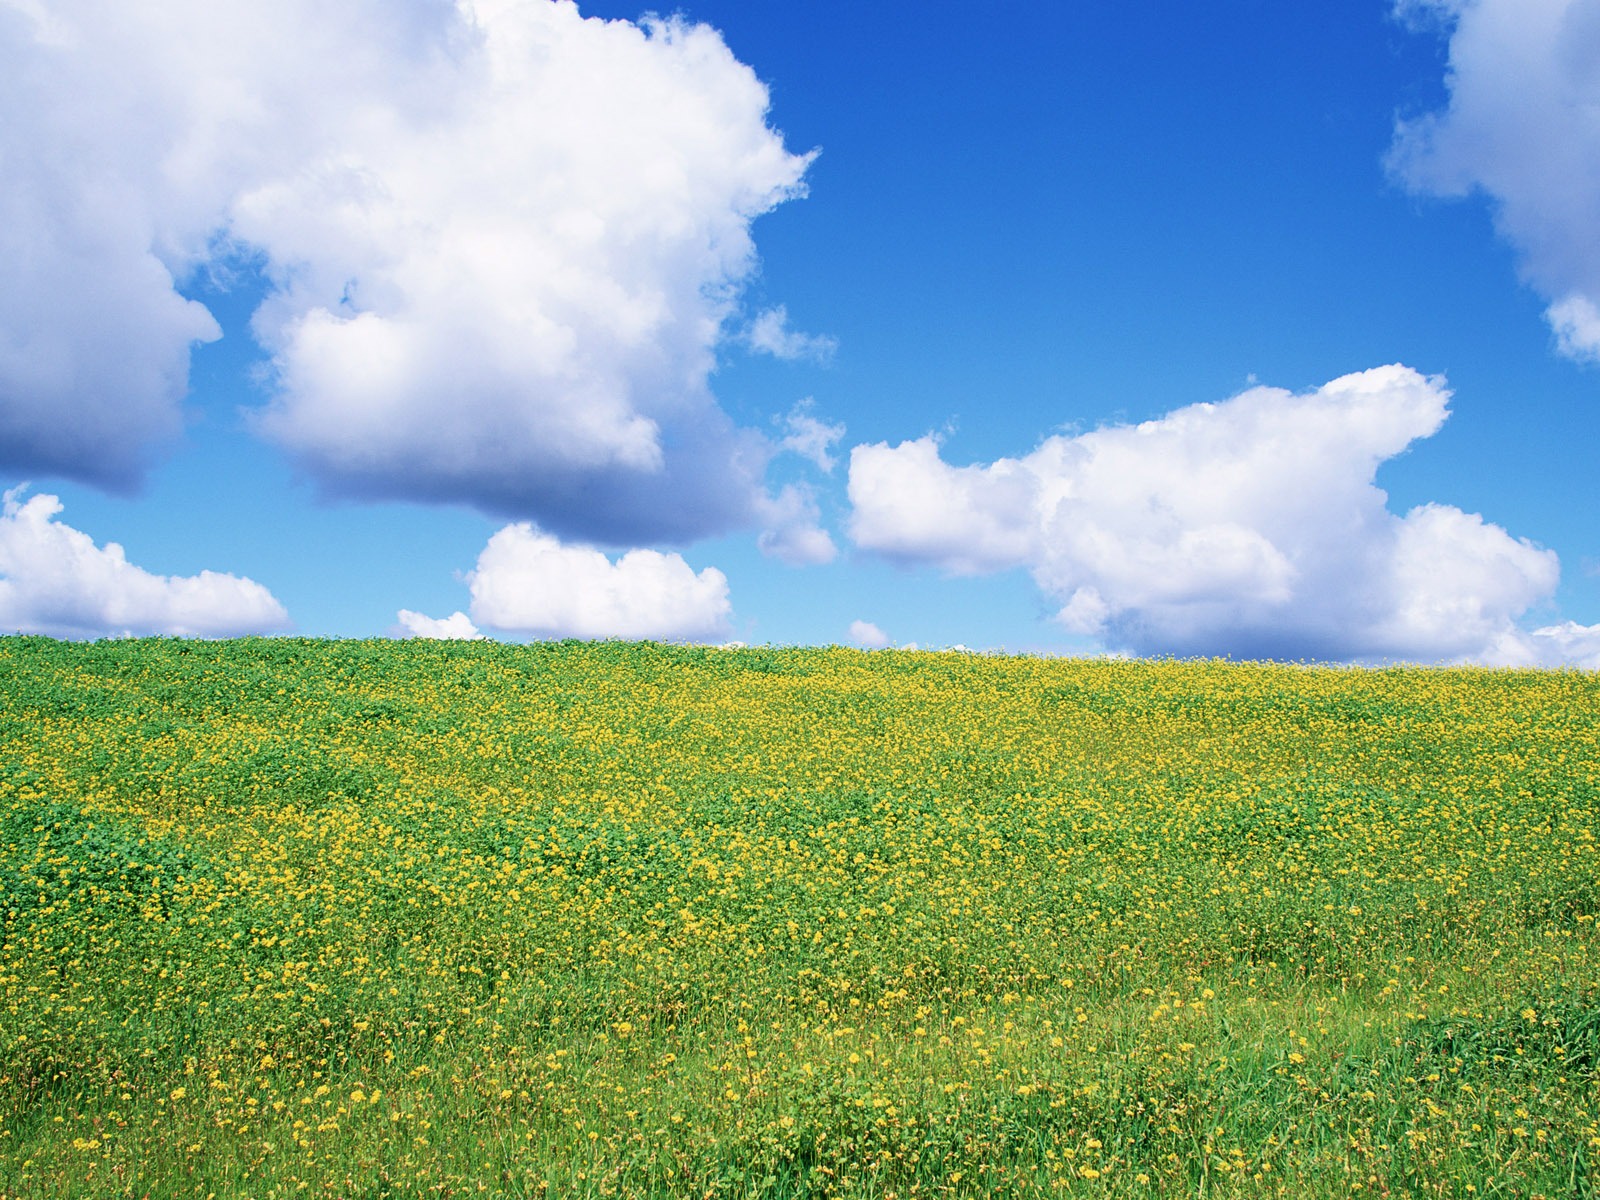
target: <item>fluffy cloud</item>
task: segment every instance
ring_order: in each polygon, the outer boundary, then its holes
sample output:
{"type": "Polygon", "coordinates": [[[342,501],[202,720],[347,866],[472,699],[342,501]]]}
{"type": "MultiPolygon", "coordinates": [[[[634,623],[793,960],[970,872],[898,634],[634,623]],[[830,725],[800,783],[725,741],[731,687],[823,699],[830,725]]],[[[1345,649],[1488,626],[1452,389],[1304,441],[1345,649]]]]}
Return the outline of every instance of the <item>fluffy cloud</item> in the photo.
{"type": "Polygon", "coordinates": [[[727,638],[731,611],[727,580],[721,571],[708,567],[697,573],[680,556],[647,549],[632,549],[613,562],[600,550],[584,545],[568,545],[524,522],[503,528],[491,537],[469,578],[472,621],[502,631],[546,637],[608,638],[719,641],[727,638]]]}
{"type": "Polygon", "coordinates": [[[809,335],[796,331],[790,326],[786,307],[781,305],[760,313],[751,323],[745,334],[745,342],[753,350],[786,360],[807,359],[823,363],[830,362],[837,349],[837,339],[823,335],[809,335]]]}
{"type": "MultiPolygon", "coordinates": [[[[150,126],[159,126],[180,102],[144,66],[142,38],[120,46],[116,65],[102,52],[83,49],[76,26],[58,10],[11,0],[0,4],[0,161],[5,166],[0,190],[0,468],[73,475],[114,490],[128,491],[138,482],[148,446],[170,439],[182,428],[178,405],[186,390],[190,345],[216,338],[220,331],[208,311],[173,291],[174,260],[156,227],[156,212],[172,200],[157,155],[147,155],[150,126]],[[103,103],[84,90],[100,74],[108,85],[103,103]],[[127,102],[136,90],[147,100],[137,112],[127,102]]],[[[126,36],[127,24],[107,5],[106,41],[126,36]]]]}
{"type": "Polygon", "coordinates": [[[853,620],[850,625],[848,635],[851,642],[865,649],[882,649],[890,646],[891,640],[885,632],[873,623],[862,620],[853,620]]]}
{"type": "Polygon", "coordinates": [[[802,485],[789,485],[781,489],[776,496],[763,501],[760,510],[766,529],[758,536],[758,546],[762,552],[791,566],[821,565],[832,561],[836,556],[836,548],[831,537],[819,524],[820,515],[813,493],[802,485]]]}
{"type": "Polygon", "coordinates": [[[796,454],[812,462],[824,472],[831,472],[836,464],[833,449],[846,433],[844,424],[826,422],[814,416],[814,401],[809,397],[796,405],[783,419],[782,449],[796,454]]]}
{"type": "Polygon", "coordinates": [[[904,563],[935,562],[954,574],[979,574],[1031,562],[1040,550],[1036,479],[1026,463],[1006,458],[987,466],[951,467],[942,461],[935,438],[926,437],[892,447],[882,443],[855,447],[851,452],[848,491],[854,510],[850,522],[851,537],[859,545],[904,563]]]}
{"type": "Polygon", "coordinates": [[[1389,165],[1414,190],[1456,198],[1480,189],[1494,200],[1497,227],[1519,249],[1525,278],[1552,304],[1546,312],[1562,352],[1577,359],[1600,360],[1600,323],[1595,305],[1600,299],[1600,177],[1592,168],[1600,153],[1600,7],[1580,0],[1400,0],[1396,7],[1403,15],[1432,17],[1449,34],[1448,104],[1444,110],[1399,122],[1389,165]]]}
{"type": "Polygon", "coordinates": [[[1586,295],[1572,294],[1549,306],[1545,315],[1556,336],[1558,350],[1564,355],[1577,361],[1600,362],[1600,310],[1586,295]]]}
{"type": "Polygon", "coordinates": [[[136,486],[153,450],[180,433],[191,346],[220,335],[209,311],[179,294],[176,285],[225,248],[229,206],[242,191],[325,152],[344,97],[403,93],[454,18],[434,4],[355,0],[337,15],[309,0],[212,5],[186,0],[155,5],[123,5],[110,0],[60,0],[47,6],[22,0],[0,0],[0,158],[6,174],[0,193],[0,468],[46,471],[125,491],[136,486]]]}
{"type": "Polygon", "coordinates": [[[421,613],[402,608],[397,614],[397,635],[403,637],[445,640],[474,640],[482,636],[477,628],[465,613],[458,611],[445,618],[431,618],[421,613]]]}
{"type": "Polygon", "coordinates": [[[1339,659],[1489,660],[1521,637],[1515,620],[1555,590],[1557,557],[1470,513],[1431,503],[1396,516],[1373,481],[1378,465],[1439,428],[1448,413],[1444,382],[1396,365],[1343,377],[1303,396],[1261,386],[1221,403],[1195,405],[1142,424],[1049,438],[1028,456],[961,468],[944,462],[934,439],[855,447],[850,462],[851,535],[858,545],[904,563],[932,563],[958,575],[1024,566],[1059,607],[1058,619],[1067,629],[1134,652],[1339,659]]]}
{"type": "Polygon", "coordinates": [[[54,519],[63,509],[58,497],[42,493],[24,501],[18,488],[5,492],[0,513],[0,629],[68,638],[154,634],[211,637],[271,632],[288,626],[287,612],[265,587],[249,579],[207,571],[188,577],[156,576],[128,562],[120,544],[97,546],[89,536],[54,519]]]}
{"type": "Polygon", "coordinates": [[[1507,665],[1554,667],[1571,666],[1600,672],[1600,625],[1582,626],[1570,620],[1556,625],[1535,629],[1531,633],[1514,635],[1503,646],[1500,661],[1507,665]]]}
{"type": "Polygon", "coordinates": [[[780,529],[764,531],[758,536],[758,548],[765,554],[791,566],[823,565],[833,561],[838,553],[830,534],[813,524],[798,523],[780,529]]]}
{"type": "Polygon", "coordinates": [[[770,444],[726,419],[706,387],[716,348],[755,263],[750,222],[801,189],[809,157],[791,154],[766,122],[767,90],[710,28],[672,19],[637,24],[586,19],[566,0],[360,0],[332,7],[305,0],[246,0],[220,8],[186,0],[158,6],[67,0],[46,10],[0,0],[0,105],[30,119],[0,123],[7,182],[0,219],[0,463],[27,464],[98,480],[134,478],[151,444],[176,432],[189,346],[218,332],[208,313],[173,289],[189,272],[243,256],[260,267],[272,287],[252,326],[272,358],[272,399],[256,423],[331,492],[466,503],[614,543],[690,537],[752,521],[770,444]]]}

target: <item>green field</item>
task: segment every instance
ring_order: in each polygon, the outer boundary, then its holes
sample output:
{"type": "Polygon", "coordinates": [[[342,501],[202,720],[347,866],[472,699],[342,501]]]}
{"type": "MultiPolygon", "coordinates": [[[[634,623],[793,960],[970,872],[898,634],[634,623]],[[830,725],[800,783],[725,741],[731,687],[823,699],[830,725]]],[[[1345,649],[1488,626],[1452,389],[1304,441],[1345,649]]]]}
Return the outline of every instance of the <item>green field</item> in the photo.
{"type": "Polygon", "coordinates": [[[1600,1186],[1600,677],[1592,673],[1081,661],[834,649],[724,650],[633,644],[143,640],[79,644],[0,638],[0,1196],[41,1196],[1441,1196],[1593,1197],[1600,1186]]]}

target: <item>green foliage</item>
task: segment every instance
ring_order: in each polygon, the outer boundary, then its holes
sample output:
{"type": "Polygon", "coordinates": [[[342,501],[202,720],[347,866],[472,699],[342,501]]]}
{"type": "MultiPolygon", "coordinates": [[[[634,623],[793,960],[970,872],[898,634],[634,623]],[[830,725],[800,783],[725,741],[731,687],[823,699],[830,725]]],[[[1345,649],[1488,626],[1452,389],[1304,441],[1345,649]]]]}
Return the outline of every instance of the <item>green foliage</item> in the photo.
{"type": "Polygon", "coordinates": [[[144,640],[83,644],[6,637],[0,661],[0,1196],[990,1196],[1327,1196],[1594,1195],[1599,1148],[1600,679],[1582,672],[1336,670],[1216,663],[1076,662],[954,654],[625,644],[144,640]]]}
{"type": "MultiPolygon", "coordinates": [[[[169,890],[199,877],[205,872],[193,857],[160,838],[148,836],[131,823],[97,815],[75,804],[39,800],[31,804],[16,804],[0,818],[0,911],[9,923],[23,918],[40,909],[106,907],[140,910],[152,904],[165,912],[164,887],[169,890]]],[[[24,782],[24,795],[38,795],[24,782]]]]}

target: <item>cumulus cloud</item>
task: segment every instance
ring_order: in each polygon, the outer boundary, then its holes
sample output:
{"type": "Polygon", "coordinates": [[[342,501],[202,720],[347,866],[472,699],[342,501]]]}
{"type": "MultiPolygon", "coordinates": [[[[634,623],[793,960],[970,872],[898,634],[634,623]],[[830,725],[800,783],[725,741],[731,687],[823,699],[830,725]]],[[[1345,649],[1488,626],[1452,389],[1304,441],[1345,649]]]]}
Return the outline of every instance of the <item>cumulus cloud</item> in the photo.
{"type": "Polygon", "coordinates": [[[65,638],[148,635],[218,637],[272,632],[288,626],[287,612],[265,587],[249,579],[208,571],[186,577],[154,575],[127,561],[123,548],[114,542],[98,547],[87,534],[54,520],[64,509],[57,496],[41,493],[24,500],[22,487],[5,492],[0,510],[0,629],[65,638]]]}
{"type": "Polygon", "coordinates": [[[396,634],[401,637],[443,640],[474,640],[482,636],[477,628],[465,613],[457,611],[446,618],[431,618],[421,613],[402,608],[397,615],[396,634]]]}
{"type": "Polygon", "coordinates": [[[1552,593],[1559,577],[1556,556],[1473,514],[1431,503],[1396,516],[1373,481],[1378,466],[1442,426],[1450,396],[1442,381],[1397,365],[1346,376],[1304,395],[1259,386],[1221,403],[1193,405],[1141,424],[1052,437],[1026,456],[966,467],[948,464],[934,439],[855,447],[850,462],[851,535],[857,545],[903,563],[929,563],[959,575],[1024,567],[1059,608],[1057,619],[1069,630],[1133,652],[1359,660],[1487,660],[1520,635],[1516,620],[1552,593]]]}
{"type": "Polygon", "coordinates": [[[758,538],[758,548],[765,554],[791,566],[823,565],[833,561],[838,552],[830,533],[812,524],[801,523],[774,530],[763,531],[758,538]]]}
{"type": "Polygon", "coordinates": [[[854,447],[850,457],[848,492],[854,510],[850,520],[850,533],[856,544],[903,563],[935,562],[949,572],[962,575],[980,574],[1030,562],[1039,550],[1039,532],[1035,515],[1037,482],[1027,463],[1007,458],[986,466],[952,467],[942,461],[937,439],[928,436],[892,447],[882,443],[854,447]]]}
{"type": "Polygon", "coordinates": [[[180,433],[191,346],[220,335],[206,308],[180,295],[176,287],[225,246],[229,204],[243,191],[324,151],[322,135],[346,109],[336,98],[403,90],[423,75],[414,69],[440,36],[437,5],[358,0],[334,13],[307,0],[211,5],[185,0],[158,5],[122,5],[110,0],[61,0],[48,6],[8,0],[0,10],[0,153],[6,185],[0,189],[0,468],[47,471],[123,492],[136,486],[154,451],[180,433]]]}
{"type": "Polygon", "coordinates": [[[814,400],[808,397],[797,404],[783,419],[784,435],[781,442],[781,448],[809,460],[824,472],[831,472],[837,463],[833,449],[844,436],[847,428],[841,423],[829,423],[814,416],[814,400]]]}
{"type": "Polygon", "coordinates": [[[862,620],[853,620],[849,627],[848,635],[851,642],[865,649],[882,649],[891,645],[891,640],[885,632],[875,624],[862,620]]]}
{"type": "MultiPolygon", "coordinates": [[[[53,94],[77,73],[61,66],[76,52],[72,34],[55,15],[40,7],[0,3],[0,155],[6,184],[0,190],[0,467],[77,476],[109,489],[127,491],[137,483],[149,445],[171,439],[181,428],[178,404],[186,390],[190,346],[219,336],[219,329],[207,310],[176,295],[170,263],[158,256],[152,225],[160,183],[155,169],[114,135],[100,139],[92,127],[96,114],[53,94]],[[79,156],[97,159],[91,169],[79,156]]],[[[112,112],[104,116],[125,130],[139,118],[112,112]]],[[[125,71],[137,73],[141,64],[136,52],[128,52],[125,71]]],[[[165,98],[156,92],[150,106],[161,109],[165,98]]]]}
{"type": "Polygon", "coordinates": [[[1571,620],[1554,625],[1538,628],[1527,634],[1519,634],[1507,639],[1502,648],[1502,662],[1506,665],[1551,667],[1568,666],[1600,671],[1600,625],[1583,626],[1571,620]]]}
{"type": "Polygon", "coordinates": [[[837,340],[827,335],[808,335],[795,330],[790,326],[786,306],[781,305],[761,312],[751,323],[745,334],[746,344],[753,350],[785,360],[806,359],[822,363],[830,362],[837,350],[837,340]]]}
{"type": "MultiPolygon", "coordinates": [[[[271,287],[251,326],[271,358],[272,398],[255,424],[332,493],[465,503],[614,544],[698,536],[751,521],[771,445],[727,420],[706,382],[756,260],[749,227],[756,217],[801,191],[809,156],[791,154],[767,121],[768,91],[713,30],[678,19],[586,20],[571,2],[360,0],[334,7],[298,0],[122,5],[109,0],[65,0],[47,10],[0,3],[0,104],[28,120],[0,122],[7,183],[0,223],[0,459],[100,480],[134,478],[151,445],[177,431],[189,347],[218,333],[208,312],[178,295],[173,283],[220,260],[250,259],[271,287]]],[[[778,320],[776,345],[800,345],[778,320]]]]}
{"type": "Polygon", "coordinates": [[[632,549],[614,561],[592,546],[566,544],[526,522],[506,526],[491,537],[468,580],[471,592],[471,619],[479,625],[513,633],[554,637],[721,641],[728,637],[731,609],[727,578],[711,566],[696,573],[681,556],[648,549],[632,549]]]}
{"type": "Polygon", "coordinates": [[[1558,352],[1576,361],[1600,362],[1600,310],[1586,295],[1572,294],[1548,307],[1545,315],[1555,334],[1558,352]]]}
{"type": "Polygon", "coordinates": [[[799,485],[787,485],[774,496],[763,501],[761,510],[766,529],[758,536],[758,546],[762,552],[791,566],[821,565],[832,561],[838,552],[831,537],[819,524],[820,516],[814,495],[809,488],[799,485]]]}
{"type": "Polygon", "coordinates": [[[1396,175],[1415,191],[1455,198],[1479,191],[1492,198],[1498,230],[1518,249],[1525,279],[1551,303],[1546,313],[1561,352],[1578,360],[1600,360],[1600,321],[1595,313],[1600,294],[1600,180],[1592,165],[1600,156],[1600,5],[1572,0],[1400,0],[1396,7],[1403,16],[1425,16],[1449,37],[1448,102],[1443,110],[1399,121],[1389,162],[1396,175]]]}

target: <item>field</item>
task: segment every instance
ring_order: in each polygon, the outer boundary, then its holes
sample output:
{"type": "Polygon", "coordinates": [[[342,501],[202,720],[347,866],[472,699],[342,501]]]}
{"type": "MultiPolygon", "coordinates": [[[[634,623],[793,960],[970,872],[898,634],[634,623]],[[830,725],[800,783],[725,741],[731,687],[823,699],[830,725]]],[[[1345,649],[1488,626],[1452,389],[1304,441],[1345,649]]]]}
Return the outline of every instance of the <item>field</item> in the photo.
{"type": "Polygon", "coordinates": [[[1085,661],[834,649],[724,650],[651,645],[149,640],[79,644],[0,638],[0,1196],[482,1196],[1596,1196],[1600,1185],[1600,676],[1578,673],[1085,661]]]}

